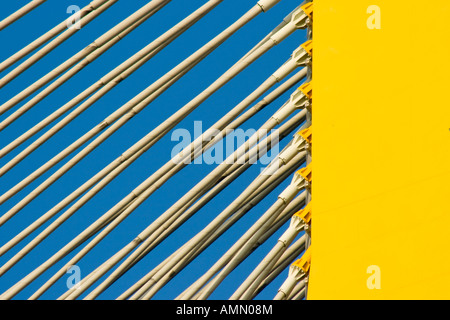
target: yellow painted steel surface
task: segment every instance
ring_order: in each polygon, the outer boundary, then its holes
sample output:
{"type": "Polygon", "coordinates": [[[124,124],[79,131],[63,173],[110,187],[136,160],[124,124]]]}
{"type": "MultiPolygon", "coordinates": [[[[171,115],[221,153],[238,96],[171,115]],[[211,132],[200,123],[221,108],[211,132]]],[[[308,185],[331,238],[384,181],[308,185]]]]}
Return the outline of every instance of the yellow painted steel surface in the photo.
{"type": "Polygon", "coordinates": [[[355,1],[315,0],[314,5],[314,55],[313,68],[314,90],[313,113],[314,134],[313,155],[314,168],[312,233],[313,249],[308,299],[450,299],[450,37],[450,0],[440,0],[430,3],[422,1],[362,0],[355,1]]]}

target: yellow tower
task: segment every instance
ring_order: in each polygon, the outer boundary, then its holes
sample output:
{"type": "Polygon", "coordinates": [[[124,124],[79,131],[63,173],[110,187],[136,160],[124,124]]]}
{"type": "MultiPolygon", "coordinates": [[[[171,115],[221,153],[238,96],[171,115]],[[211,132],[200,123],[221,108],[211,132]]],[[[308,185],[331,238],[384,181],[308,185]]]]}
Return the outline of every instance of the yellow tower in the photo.
{"type": "Polygon", "coordinates": [[[312,252],[308,299],[450,299],[450,60],[450,1],[438,0],[430,10],[423,1],[362,0],[356,1],[319,0],[314,2],[314,61],[313,65],[314,85],[314,139],[313,152],[314,166],[312,236],[312,252]]]}

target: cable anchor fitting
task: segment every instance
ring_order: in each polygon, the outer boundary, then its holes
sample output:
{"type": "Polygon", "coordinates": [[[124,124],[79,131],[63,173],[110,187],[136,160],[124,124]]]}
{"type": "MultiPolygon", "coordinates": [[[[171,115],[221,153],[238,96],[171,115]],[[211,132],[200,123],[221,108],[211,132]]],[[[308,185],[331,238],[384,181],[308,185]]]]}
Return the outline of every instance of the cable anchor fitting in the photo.
{"type": "Polygon", "coordinates": [[[300,259],[295,262],[291,265],[290,272],[291,274],[291,272],[294,274],[298,273],[298,276],[300,276],[299,280],[305,275],[309,272],[311,264],[311,249],[312,247],[310,246],[300,259]]]}

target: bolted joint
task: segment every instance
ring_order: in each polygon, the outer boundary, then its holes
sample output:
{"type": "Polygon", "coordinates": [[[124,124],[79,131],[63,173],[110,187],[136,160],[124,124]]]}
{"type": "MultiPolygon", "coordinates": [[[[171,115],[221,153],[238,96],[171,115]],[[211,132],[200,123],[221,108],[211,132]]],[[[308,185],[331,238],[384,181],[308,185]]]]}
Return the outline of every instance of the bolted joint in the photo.
{"type": "Polygon", "coordinates": [[[285,39],[297,29],[304,29],[310,26],[312,21],[309,15],[310,13],[306,6],[298,8],[290,15],[290,19],[288,23],[269,38],[277,44],[285,39]],[[307,12],[303,11],[304,8],[307,12]]]}
{"type": "Polygon", "coordinates": [[[293,231],[294,229],[296,233],[297,234],[304,229],[305,225],[305,222],[299,217],[295,215],[293,215],[290,221],[289,229],[290,227],[293,231]]]}
{"type": "Polygon", "coordinates": [[[303,190],[310,187],[311,183],[312,174],[311,169],[311,164],[305,168],[300,170],[295,173],[291,183],[278,197],[279,199],[283,200],[286,204],[290,203],[300,190],[303,190]]]}
{"type": "Polygon", "coordinates": [[[296,215],[293,215],[290,221],[289,227],[288,228],[282,235],[279,239],[278,241],[282,243],[285,247],[289,246],[298,234],[303,230],[304,230],[307,225],[307,224],[303,219],[296,215]]]}
{"type": "Polygon", "coordinates": [[[292,57],[293,61],[299,66],[306,66],[311,64],[312,60],[313,41],[312,40],[308,40],[308,41],[304,43],[297,49],[293,52],[292,57]]]}
{"type": "Polygon", "coordinates": [[[297,146],[298,144],[299,151],[302,150],[311,150],[312,142],[312,126],[308,128],[298,132],[294,135],[294,142],[297,146]]]}
{"type": "Polygon", "coordinates": [[[307,66],[311,64],[312,60],[312,41],[309,40],[303,44],[293,52],[289,60],[278,69],[272,76],[276,78],[277,82],[281,81],[283,79],[293,71],[300,66],[307,66]]]}
{"type": "Polygon", "coordinates": [[[311,186],[312,178],[312,164],[309,164],[307,167],[297,171],[294,176],[292,181],[291,184],[295,186],[300,190],[308,188],[311,186]]]}
{"type": "Polygon", "coordinates": [[[294,92],[291,96],[289,101],[278,111],[271,117],[276,120],[278,124],[279,124],[289,117],[296,109],[305,109],[311,107],[312,99],[312,81],[304,84],[294,92]]]}
{"type": "Polygon", "coordinates": [[[306,274],[303,270],[295,265],[295,263],[291,265],[289,269],[289,277],[295,280],[295,282],[297,282],[301,280],[306,274]]]}
{"type": "Polygon", "coordinates": [[[307,108],[311,106],[312,100],[312,81],[304,84],[297,89],[291,96],[289,102],[298,108],[307,108]]]}
{"type": "Polygon", "coordinates": [[[303,6],[294,12],[291,18],[291,23],[295,25],[297,29],[302,29],[306,28],[311,25],[312,21],[312,17],[313,5],[312,3],[308,3],[303,6]]]}
{"type": "Polygon", "coordinates": [[[284,150],[279,154],[278,158],[285,164],[286,164],[290,161],[298,154],[303,151],[308,150],[309,150],[310,146],[309,142],[302,136],[297,133],[298,134],[295,134],[291,144],[284,150]]]}

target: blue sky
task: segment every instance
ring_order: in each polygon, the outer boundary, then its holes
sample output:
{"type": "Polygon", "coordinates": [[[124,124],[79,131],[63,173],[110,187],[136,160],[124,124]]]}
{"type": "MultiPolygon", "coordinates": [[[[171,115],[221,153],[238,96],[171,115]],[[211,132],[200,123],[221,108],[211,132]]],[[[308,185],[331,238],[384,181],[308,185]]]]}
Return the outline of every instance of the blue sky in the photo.
{"type": "MultiPolygon", "coordinates": [[[[152,129],[192,99],[222,74],[275,27],[300,3],[294,0],[284,0],[267,13],[260,15],[238,32],[75,167],[36,199],[0,229],[0,246],[6,242],[84,182],[108,164],[152,129]]],[[[5,192],[103,119],[143,90],[231,24],[255,4],[257,0],[223,0],[225,1],[189,30],[26,159],[0,179],[0,195],[5,192]]],[[[203,4],[200,0],[174,0],[94,62],[18,120],[0,133],[0,147],[4,146],[54,110],[58,108],[203,4]]],[[[35,268],[89,225],[170,159],[171,151],[176,144],[167,135],[18,264],[0,279],[0,292],[3,292],[35,268]]],[[[214,168],[208,165],[190,165],[156,192],[118,228],[78,264],[84,276],[129,242],[142,230],[214,168]]],[[[194,121],[202,121],[205,130],[255,89],[288,59],[293,50],[306,40],[306,31],[299,30],[265,55],[205,102],[176,127],[194,131],[194,121]]],[[[205,226],[245,189],[260,171],[261,166],[255,165],[245,173],[103,294],[100,299],[114,299],[205,226]]],[[[24,73],[0,90],[0,104],[4,103],[144,5],[146,0],[120,1],[24,73]]],[[[48,0],[47,2],[0,33],[0,61],[4,60],[40,36],[67,17],[66,9],[70,5],[86,6],[89,0],[48,0]]],[[[273,202],[289,181],[285,182],[257,206],[156,295],[154,299],[173,299],[202,274],[234,243],[273,202]]],[[[214,293],[210,299],[228,299],[238,286],[271,248],[283,229],[236,269],[214,293]]],[[[242,129],[257,128],[277,110],[289,97],[287,93],[244,125],[242,129]]],[[[71,255],[46,272],[15,298],[26,299],[69,260],[71,255]]],[[[59,168],[61,163],[0,207],[0,216],[59,168]]],[[[272,299],[287,276],[286,271],[259,295],[257,299],[272,299]]],[[[29,1],[3,1],[0,21],[29,1]]],[[[65,276],[41,298],[54,299],[67,290],[65,276]]],[[[0,258],[0,264],[4,264],[43,228],[39,228],[31,237],[0,258]]],[[[1,167],[27,146],[28,142],[0,160],[1,167]]],[[[0,121],[17,109],[16,108],[1,116],[0,121]]],[[[12,68],[0,74],[5,76],[12,68]]]]}

